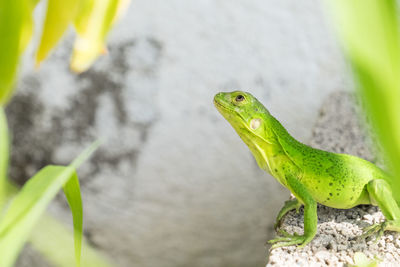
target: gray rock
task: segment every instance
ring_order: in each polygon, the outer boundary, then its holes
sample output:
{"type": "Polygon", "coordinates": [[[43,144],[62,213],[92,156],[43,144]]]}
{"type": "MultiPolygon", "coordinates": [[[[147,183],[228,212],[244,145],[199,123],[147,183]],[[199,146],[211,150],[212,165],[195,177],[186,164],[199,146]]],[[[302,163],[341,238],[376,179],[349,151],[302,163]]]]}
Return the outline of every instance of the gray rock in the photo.
{"type": "MultiPolygon", "coordinates": [[[[355,252],[362,252],[368,257],[372,259],[376,256],[381,260],[381,266],[398,266],[400,262],[400,244],[399,240],[400,234],[395,232],[387,232],[376,244],[373,238],[364,239],[360,237],[363,227],[382,221],[384,217],[377,207],[365,205],[346,210],[334,209],[318,205],[318,231],[314,240],[302,249],[296,249],[292,246],[279,248],[270,251],[268,266],[343,266],[347,264],[354,264],[353,257],[355,252]]],[[[355,99],[351,94],[341,92],[331,95],[322,107],[319,118],[315,126],[310,144],[314,147],[334,152],[353,154],[374,162],[378,161],[375,155],[379,155],[371,145],[372,141],[367,136],[357,117],[358,110],[355,99]]],[[[281,227],[291,233],[303,233],[303,216],[301,208],[299,215],[291,211],[285,218],[281,227]]]]}

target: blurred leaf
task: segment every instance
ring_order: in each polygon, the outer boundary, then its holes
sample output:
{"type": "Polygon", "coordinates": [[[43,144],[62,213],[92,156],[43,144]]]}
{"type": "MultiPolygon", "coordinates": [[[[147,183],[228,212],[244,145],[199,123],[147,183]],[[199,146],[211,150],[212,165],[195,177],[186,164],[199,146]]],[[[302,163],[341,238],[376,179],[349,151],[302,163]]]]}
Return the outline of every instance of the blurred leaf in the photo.
{"type": "Polygon", "coordinates": [[[17,69],[20,52],[20,41],[23,23],[23,18],[25,13],[25,9],[24,5],[25,1],[21,0],[0,0],[0,73],[0,105],[4,105],[10,97],[13,90],[15,77],[17,69]]]}
{"type": "MultiPolygon", "coordinates": [[[[75,252],[73,248],[74,239],[69,229],[68,229],[60,222],[51,216],[45,213],[39,220],[34,228],[28,241],[35,250],[41,253],[49,262],[55,266],[64,267],[73,267],[76,261],[75,252]]],[[[87,267],[112,267],[108,259],[95,249],[91,247],[88,243],[83,240],[82,247],[82,261],[81,265],[87,267]]],[[[18,193],[18,186],[14,185],[11,181],[7,181],[6,187],[7,191],[7,198],[10,198],[18,193]]]]}
{"type": "Polygon", "coordinates": [[[88,69],[93,62],[101,53],[105,51],[105,39],[115,20],[117,14],[121,14],[124,8],[126,9],[129,1],[125,0],[83,0],[74,23],[78,36],[75,42],[71,63],[71,69],[77,72],[82,72],[88,69]]]}
{"type": "Polygon", "coordinates": [[[80,167],[80,165],[88,159],[94,151],[96,151],[101,144],[102,142],[101,140],[97,140],[94,142],[79,155],[73,161],[70,165],[72,167],[76,168],[76,169],[80,167]]]}
{"type": "Polygon", "coordinates": [[[131,1],[132,0],[119,0],[118,3],[117,10],[112,20],[112,24],[114,24],[118,19],[122,17],[128,8],[131,1]]]}
{"type": "Polygon", "coordinates": [[[80,3],[77,14],[74,20],[74,25],[76,30],[78,34],[84,34],[84,33],[89,22],[90,15],[94,7],[95,1],[96,0],[81,0],[80,3]]]}
{"type": "Polygon", "coordinates": [[[354,265],[350,265],[353,267],[378,267],[379,260],[377,259],[368,259],[368,258],[364,253],[360,252],[356,252],[354,255],[354,265]]]}
{"type": "Polygon", "coordinates": [[[23,52],[29,43],[32,37],[33,31],[33,21],[32,14],[27,12],[28,8],[25,7],[24,9],[24,13],[25,13],[22,18],[22,22],[21,35],[20,39],[19,50],[20,54],[23,52]]]}
{"type": "Polygon", "coordinates": [[[42,36],[38,50],[36,56],[36,66],[47,57],[49,53],[56,45],[59,40],[67,29],[69,25],[73,20],[76,15],[76,12],[79,5],[80,0],[70,0],[66,1],[52,0],[48,0],[46,16],[42,36]]]}
{"type": "Polygon", "coordinates": [[[73,215],[74,237],[75,244],[75,248],[76,266],[80,266],[81,258],[82,233],[83,225],[83,219],[82,202],[79,181],[77,176],[75,172],[71,177],[66,183],[63,188],[68,202],[73,215]]]}
{"type": "Polygon", "coordinates": [[[0,266],[5,267],[12,266],[19,252],[28,238],[31,231],[35,224],[46,208],[49,203],[65,183],[74,175],[76,175],[75,169],[71,167],[53,166],[47,166],[40,171],[26,183],[20,192],[11,203],[9,208],[5,214],[1,219],[0,224],[0,266]]]}
{"type": "Polygon", "coordinates": [[[6,200],[6,190],[7,176],[9,160],[9,142],[8,131],[7,120],[5,114],[5,113],[2,107],[0,107],[0,212],[2,208],[2,207],[6,200]]]}
{"type": "MultiPolygon", "coordinates": [[[[55,266],[62,267],[70,267],[74,265],[74,260],[73,239],[70,231],[55,219],[47,215],[43,215],[35,227],[29,240],[34,248],[34,249],[38,251],[51,263],[55,266]]],[[[81,266],[88,267],[110,267],[112,266],[107,259],[94,249],[87,243],[83,241],[82,252],[82,261],[81,266]]]]}
{"type": "Polygon", "coordinates": [[[33,25],[32,12],[38,1],[39,0],[15,0],[11,1],[7,0],[0,0],[0,36],[1,40],[0,45],[0,105],[5,105],[5,104],[11,96],[14,88],[14,83],[20,56],[28,44],[31,38],[33,30],[33,25]]]}
{"type": "Polygon", "coordinates": [[[23,5],[24,9],[23,12],[24,12],[22,24],[20,43],[20,53],[21,53],[25,50],[31,39],[33,34],[34,23],[33,18],[33,11],[39,0],[25,0],[23,5]]]}
{"type": "Polygon", "coordinates": [[[400,43],[398,12],[397,4],[395,0],[380,1],[376,0],[330,0],[329,3],[337,29],[347,56],[351,63],[358,87],[359,93],[363,99],[366,106],[366,110],[370,118],[386,154],[391,169],[394,175],[392,186],[393,193],[400,204],[400,164],[398,164],[400,157],[400,43]]]}
{"type": "Polygon", "coordinates": [[[80,265],[80,257],[82,234],[82,205],[79,186],[75,169],[79,165],[90,156],[93,151],[99,146],[99,142],[95,142],[87,149],[81,153],[71,165],[66,167],[60,166],[47,166],[41,170],[27,182],[11,203],[7,211],[0,221],[0,267],[6,267],[11,266],[15,261],[18,254],[29,237],[30,232],[43,213],[50,202],[61,188],[63,187],[72,212],[74,228],[76,259],[77,266],[80,265]]]}
{"type": "MultiPolygon", "coordinates": [[[[2,202],[3,205],[0,204],[0,211],[3,209],[4,205],[5,204],[13,197],[15,196],[18,191],[18,187],[12,183],[9,179],[6,179],[5,188],[6,193],[5,196],[6,200],[3,204],[2,202]]],[[[0,212],[0,220],[1,218],[2,213],[0,212]]]]}

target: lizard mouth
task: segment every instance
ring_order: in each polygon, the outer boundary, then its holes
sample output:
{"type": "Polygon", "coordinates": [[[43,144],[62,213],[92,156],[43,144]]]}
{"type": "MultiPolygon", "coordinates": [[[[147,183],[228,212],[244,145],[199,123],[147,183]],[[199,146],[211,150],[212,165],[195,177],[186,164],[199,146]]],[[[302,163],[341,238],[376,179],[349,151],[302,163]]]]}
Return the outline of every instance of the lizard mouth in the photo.
{"type": "Polygon", "coordinates": [[[220,102],[218,102],[218,101],[214,99],[214,104],[218,110],[222,110],[221,109],[225,111],[232,112],[232,110],[227,107],[220,102]]]}

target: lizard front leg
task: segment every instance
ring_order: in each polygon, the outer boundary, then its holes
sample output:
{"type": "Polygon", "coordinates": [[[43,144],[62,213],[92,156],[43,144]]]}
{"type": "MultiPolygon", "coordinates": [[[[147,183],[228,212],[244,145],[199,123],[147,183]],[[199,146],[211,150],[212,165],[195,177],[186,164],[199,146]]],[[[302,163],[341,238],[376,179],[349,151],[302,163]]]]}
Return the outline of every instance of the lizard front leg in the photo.
{"type": "Polygon", "coordinates": [[[303,247],[307,244],[313,239],[316,234],[317,230],[317,204],[316,202],[303,184],[299,181],[297,177],[291,174],[287,174],[285,177],[287,182],[288,187],[295,196],[300,203],[304,205],[304,234],[300,235],[295,233],[294,235],[284,234],[284,236],[273,239],[267,242],[273,244],[272,249],[283,246],[298,245],[298,247],[303,247]]]}

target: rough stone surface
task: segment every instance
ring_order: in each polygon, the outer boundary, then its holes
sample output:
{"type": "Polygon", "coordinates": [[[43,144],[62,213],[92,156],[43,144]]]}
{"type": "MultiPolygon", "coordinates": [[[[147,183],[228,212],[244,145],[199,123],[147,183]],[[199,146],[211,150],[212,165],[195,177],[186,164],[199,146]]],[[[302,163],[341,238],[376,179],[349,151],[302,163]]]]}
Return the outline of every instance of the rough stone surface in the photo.
{"type": "MultiPolygon", "coordinates": [[[[274,249],[270,253],[268,266],[343,266],[347,264],[353,264],[354,253],[359,251],[364,253],[367,257],[373,259],[376,255],[380,260],[380,266],[398,266],[400,262],[400,244],[399,240],[400,234],[395,232],[388,232],[376,243],[373,238],[364,239],[360,237],[363,228],[374,223],[380,222],[385,218],[377,207],[367,205],[345,210],[334,209],[318,205],[318,231],[314,240],[302,249],[297,249],[293,246],[274,249]]],[[[314,129],[311,142],[312,146],[334,152],[347,153],[362,157],[373,162],[377,162],[373,148],[366,144],[371,144],[371,140],[364,134],[364,127],[360,127],[356,114],[358,109],[354,103],[356,99],[347,93],[335,93],[328,98],[320,112],[320,116],[314,129]]],[[[291,212],[285,217],[282,227],[290,233],[303,233],[303,210],[298,214],[291,212]]]]}
{"type": "MultiPolygon", "coordinates": [[[[31,49],[22,67],[18,91],[7,110],[13,137],[13,146],[11,176],[21,184],[40,168],[49,163],[66,164],[94,139],[103,138],[104,144],[89,162],[79,170],[84,204],[85,236],[93,246],[113,259],[116,266],[161,266],[168,267],[191,266],[260,266],[266,263],[265,240],[271,237],[274,216],[289,193],[274,180],[259,169],[247,148],[229,125],[213,107],[212,98],[218,91],[240,89],[250,91],[262,101],[293,135],[303,141],[309,139],[322,100],[331,92],[341,88],[348,88],[346,72],[340,52],[325,21],[320,0],[275,0],[267,2],[260,0],[219,1],[135,0],[124,18],[110,34],[108,56],[101,57],[87,73],[76,76],[69,72],[67,64],[73,40],[70,34],[38,71],[33,70],[31,49]]],[[[50,208],[50,212],[66,223],[70,223],[70,215],[64,199],[59,196],[50,208]]]]}

